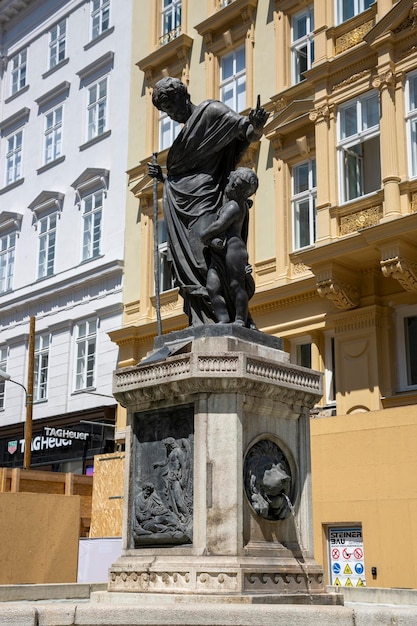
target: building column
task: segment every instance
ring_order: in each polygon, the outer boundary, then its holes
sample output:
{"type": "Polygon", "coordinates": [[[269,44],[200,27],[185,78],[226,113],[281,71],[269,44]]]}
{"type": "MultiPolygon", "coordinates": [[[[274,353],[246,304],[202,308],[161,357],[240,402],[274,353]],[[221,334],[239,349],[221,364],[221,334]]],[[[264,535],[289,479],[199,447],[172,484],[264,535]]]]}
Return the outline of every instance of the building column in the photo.
{"type": "Polygon", "coordinates": [[[381,171],[382,186],[384,191],[383,212],[383,217],[381,221],[387,221],[401,216],[400,201],[400,191],[399,186],[400,180],[398,164],[398,154],[396,130],[395,107],[395,77],[391,69],[387,69],[377,75],[373,82],[373,87],[380,90],[381,108],[380,135],[381,171]]]}

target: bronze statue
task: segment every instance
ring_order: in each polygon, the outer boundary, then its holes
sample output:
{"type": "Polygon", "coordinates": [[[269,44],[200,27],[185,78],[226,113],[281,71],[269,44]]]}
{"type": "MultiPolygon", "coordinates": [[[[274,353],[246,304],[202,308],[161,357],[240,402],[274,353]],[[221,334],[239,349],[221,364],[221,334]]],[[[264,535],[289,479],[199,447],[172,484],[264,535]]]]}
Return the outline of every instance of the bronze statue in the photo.
{"type": "Polygon", "coordinates": [[[251,272],[252,268],[248,263],[247,242],[250,201],[249,197],[254,194],[258,186],[258,179],[256,175],[251,169],[241,167],[231,173],[225,190],[226,204],[219,210],[217,218],[202,232],[202,241],[211,248],[210,261],[207,277],[207,289],[216,318],[221,323],[233,323],[240,326],[254,326],[248,311],[248,302],[254,293],[255,287],[251,272]]]}
{"type": "Polygon", "coordinates": [[[166,113],[174,120],[184,125],[168,153],[166,177],[159,165],[148,164],[150,175],[164,183],[163,205],[170,253],[175,281],[184,300],[184,310],[188,316],[190,326],[195,326],[218,321],[210,301],[207,286],[208,265],[206,247],[202,240],[202,234],[216,218],[217,213],[223,203],[223,195],[230,172],[234,169],[251,142],[259,140],[269,114],[258,103],[256,108],[251,110],[248,116],[241,116],[219,101],[207,100],[198,105],[192,103],[186,86],[178,79],[168,77],[159,81],[154,88],[152,99],[155,106],[166,113]]]}

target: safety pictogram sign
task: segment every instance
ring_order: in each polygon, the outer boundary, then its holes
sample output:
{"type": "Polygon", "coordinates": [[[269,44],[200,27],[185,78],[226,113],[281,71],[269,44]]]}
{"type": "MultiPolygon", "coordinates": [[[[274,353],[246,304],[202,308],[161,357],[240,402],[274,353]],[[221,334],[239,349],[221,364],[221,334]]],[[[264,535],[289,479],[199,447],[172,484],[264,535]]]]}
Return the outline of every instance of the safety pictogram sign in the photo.
{"type": "Polygon", "coordinates": [[[329,564],[330,584],[338,586],[353,586],[362,587],[366,586],[363,541],[362,530],[361,526],[343,527],[328,527],[329,564]]]}

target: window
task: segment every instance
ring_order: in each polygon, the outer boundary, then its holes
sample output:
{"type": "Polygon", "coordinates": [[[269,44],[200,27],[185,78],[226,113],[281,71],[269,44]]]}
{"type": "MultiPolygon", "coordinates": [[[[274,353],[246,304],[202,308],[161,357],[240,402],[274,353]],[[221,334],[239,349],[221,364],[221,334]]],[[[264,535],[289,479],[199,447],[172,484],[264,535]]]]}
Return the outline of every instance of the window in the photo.
{"type": "Polygon", "coordinates": [[[162,28],[161,30],[162,34],[160,41],[161,45],[165,44],[177,37],[181,34],[181,14],[182,4],[181,0],[162,0],[162,28]]]}
{"type": "Polygon", "coordinates": [[[336,404],[336,391],[335,368],[335,341],[333,335],[325,334],[324,339],[324,343],[325,353],[324,357],[325,365],[325,394],[326,392],[325,401],[327,406],[336,404]]]}
{"type": "Polygon", "coordinates": [[[102,207],[103,209],[103,196],[104,192],[101,190],[87,196],[83,200],[83,232],[82,255],[82,260],[85,261],[96,257],[100,255],[101,237],[102,207]]]}
{"type": "Polygon", "coordinates": [[[13,57],[12,56],[11,63],[11,95],[15,94],[24,87],[26,86],[27,76],[27,49],[24,49],[13,57]]]}
{"type": "MultiPolygon", "coordinates": [[[[0,369],[7,372],[7,347],[3,346],[4,347],[0,347],[0,369]]],[[[4,410],[5,406],[5,381],[1,379],[0,384],[0,410],[4,410]]]]}
{"type": "Polygon", "coordinates": [[[88,88],[88,130],[87,134],[89,140],[101,135],[106,131],[107,121],[107,76],[88,88]]]}
{"type": "Polygon", "coordinates": [[[405,391],[417,388],[417,309],[415,305],[405,305],[397,308],[396,313],[396,325],[398,358],[398,386],[400,390],[405,391]]]}
{"type": "Polygon", "coordinates": [[[409,159],[410,177],[417,177],[417,74],[414,74],[408,77],[406,85],[407,109],[407,125],[409,152],[409,159]]]}
{"type": "Polygon", "coordinates": [[[65,59],[66,49],[66,20],[64,19],[51,28],[49,35],[49,69],[53,68],[65,59]]]}
{"type": "Polygon", "coordinates": [[[375,0],[337,0],[337,7],[338,23],[340,24],[349,19],[361,13],[367,9],[373,4],[375,0]]]}
{"type": "Polygon", "coordinates": [[[220,62],[220,100],[236,112],[240,112],[246,108],[246,71],[245,50],[244,45],[230,53],[221,57],[220,62]]]}
{"type": "Polygon", "coordinates": [[[4,293],[11,290],[12,288],[14,269],[16,233],[11,233],[0,236],[0,293],[4,293]]]}
{"type": "Polygon", "coordinates": [[[174,287],[173,278],[171,267],[168,257],[168,253],[167,234],[166,225],[164,220],[160,220],[158,223],[158,244],[159,266],[160,291],[162,292],[170,290],[174,287]]]}
{"type": "Polygon", "coordinates": [[[340,107],[338,115],[338,143],[341,201],[346,202],[380,189],[381,183],[379,124],[380,113],[379,108],[379,95],[373,91],[358,99],[347,103],[340,107]]]}
{"type": "Polygon", "coordinates": [[[43,278],[52,275],[54,272],[55,245],[56,239],[57,212],[43,217],[38,221],[39,239],[38,274],[37,278],[43,278]]]}
{"type": "Polygon", "coordinates": [[[22,129],[7,138],[6,167],[6,186],[18,180],[22,177],[22,153],[23,133],[22,129]]]}
{"type": "Polygon", "coordinates": [[[95,39],[104,32],[109,29],[110,9],[110,0],[91,0],[91,25],[92,29],[91,34],[91,39],[95,39]]]}
{"type": "Polygon", "coordinates": [[[303,367],[311,368],[311,343],[300,343],[295,346],[296,348],[296,364],[303,367]]]}
{"type": "Polygon", "coordinates": [[[159,151],[162,151],[170,147],[175,139],[178,135],[181,129],[181,124],[173,120],[164,112],[160,111],[159,120],[159,151]]]}
{"type": "Polygon", "coordinates": [[[59,106],[45,115],[44,147],[44,164],[50,163],[60,157],[62,153],[62,129],[63,107],[59,106]]]}
{"type": "Polygon", "coordinates": [[[417,349],[416,351],[417,343],[417,315],[408,317],[404,317],[404,335],[406,359],[406,379],[408,387],[415,386],[417,385],[417,349]]]}
{"type": "Polygon", "coordinates": [[[75,386],[76,390],[94,387],[96,354],[97,332],[97,320],[87,320],[76,325],[76,379],[75,386]]]}
{"type": "Polygon", "coordinates": [[[35,403],[47,399],[48,372],[49,356],[49,351],[50,339],[49,334],[45,334],[35,337],[34,369],[34,383],[33,396],[35,403]]]}
{"type": "Polygon", "coordinates": [[[293,82],[298,83],[305,79],[304,73],[311,68],[314,57],[314,40],[313,36],[314,20],[313,7],[308,9],[292,17],[292,60],[293,82]]]}
{"type": "Polygon", "coordinates": [[[295,250],[314,244],[316,239],[316,163],[314,158],[301,164],[297,165],[292,168],[292,183],[293,187],[292,192],[293,232],[293,245],[295,250]]]}

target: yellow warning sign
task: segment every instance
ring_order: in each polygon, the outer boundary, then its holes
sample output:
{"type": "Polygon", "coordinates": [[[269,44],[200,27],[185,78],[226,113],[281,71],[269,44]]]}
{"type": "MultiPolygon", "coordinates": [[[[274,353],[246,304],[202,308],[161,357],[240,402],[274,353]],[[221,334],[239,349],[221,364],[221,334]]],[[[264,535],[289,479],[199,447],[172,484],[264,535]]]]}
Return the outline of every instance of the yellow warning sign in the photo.
{"type": "Polygon", "coordinates": [[[359,579],[356,586],[359,587],[365,587],[364,581],[360,578],[359,579]]]}
{"type": "Polygon", "coordinates": [[[353,587],[353,585],[350,579],[351,578],[347,578],[345,585],[347,587],[353,587]]]}
{"type": "Polygon", "coordinates": [[[338,577],[335,580],[334,585],[337,586],[341,586],[341,583],[338,577]]]}
{"type": "Polygon", "coordinates": [[[351,575],[353,573],[351,567],[350,569],[349,563],[347,563],[344,569],[344,572],[343,573],[347,575],[351,575]]]}

